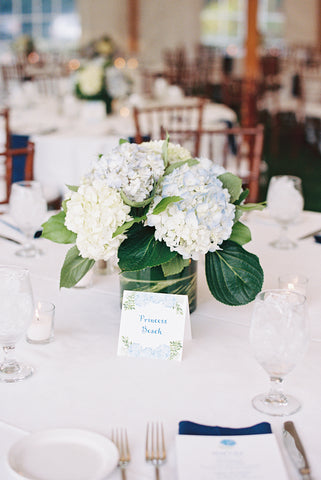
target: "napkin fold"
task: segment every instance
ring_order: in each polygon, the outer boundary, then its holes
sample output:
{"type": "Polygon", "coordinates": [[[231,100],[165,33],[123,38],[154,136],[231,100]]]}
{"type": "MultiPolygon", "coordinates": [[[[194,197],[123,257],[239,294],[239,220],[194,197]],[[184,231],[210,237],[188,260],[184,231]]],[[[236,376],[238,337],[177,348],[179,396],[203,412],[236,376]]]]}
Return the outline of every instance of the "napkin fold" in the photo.
{"type": "Polygon", "coordinates": [[[241,435],[250,435],[265,434],[272,433],[272,431],[270,423],[266,422],[259,423],[255,425],[243,428],[231,428],[216,426],[212,426],[204,425],[189,421],[179,421],[179,434],[184,435],[216,435],[223,436],[234,435],[232,436],[241,435]]]}

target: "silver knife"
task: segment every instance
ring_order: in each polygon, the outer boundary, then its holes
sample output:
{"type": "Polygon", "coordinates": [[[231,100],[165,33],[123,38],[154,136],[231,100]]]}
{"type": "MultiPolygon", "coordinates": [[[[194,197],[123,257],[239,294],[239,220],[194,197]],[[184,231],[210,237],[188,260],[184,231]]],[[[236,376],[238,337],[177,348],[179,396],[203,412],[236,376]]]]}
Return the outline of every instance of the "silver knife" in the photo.
{"type": "Polygon", "coordinates": [[[315,231],[307,234],[298,238],[298,240],[302,240],[306,239],[310,237],[312,237],[316,235],[321,232],[321,229],[319,229],[315,231]]]}
{"type": "Polygon", "coordinates": [[[285,446],[290,456],[292,461],[299,472],[303,480],[311,480],[309,464],[302,444],[299,437],[294,425],[293,421],[288,421],[284,423],[283,437],[285,446]]]}
{"type": "Polygon", "coordinates": [[[22,242],[19,241],[9,237],[2,235],[0,235],[0,239],[4,239],[5,240],[10,241],[17,244],[22,245],[22,242]]]}

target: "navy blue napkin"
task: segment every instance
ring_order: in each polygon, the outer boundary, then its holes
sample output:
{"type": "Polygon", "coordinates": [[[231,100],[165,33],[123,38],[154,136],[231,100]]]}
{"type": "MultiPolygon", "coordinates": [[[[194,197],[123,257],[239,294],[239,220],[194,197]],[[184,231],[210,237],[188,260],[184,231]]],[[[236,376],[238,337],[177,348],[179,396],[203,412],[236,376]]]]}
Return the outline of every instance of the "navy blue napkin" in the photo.
{"type": "Polygon", "coordinates": [[[320,243],[321,243],[321,234],[318,234],[314,236],[315,242],[320,243]]]}
{"type": "MultiPolygon", "coordinates": [[[[13,159],[12,178],[12,183],[15,182],[21,181],[25,179],[25,169],[26,155],[15,155],[13,159]]],[[[10,141],[10,148],[15,149],[24,148],[28,146],[29,136],[23,135],[11,134],[10,141]]]]}
{"type": "MultiPolygon", "coordinates": [[[[233,155],[236,155],[237,153],[237,148],[235,136],[231,134],[232,135],[228,135],[228,143],[230,150],[233,155]]],[[[229,128],[233,128],[233,122],[232,122],[229,120],[223,120],[223,121],[227,126],[229,128]]]]}
{"type": "Polygon", "coordinates": [[[209,436],[212,435],[227,436],[231,435],[233,436],[242,435],[267,434],[272,433],[271,425],[267,422],[263,422],[249,427],[241,428],[229,428],[217,426],[209,426],[196,423],[188,421],[179,421],[179,434],[188,435],[205,435],[209,436]]]}
{"type": "MultiPolygon", "coordinates": [[[[149,142],[151,139],[152,138],[148,135],[142,135],[142,141],[145,142],[149,142]]],[[[131,136],[129,136],[128,139],[129,143],[135,143],[135,137],[131,136]]]]}

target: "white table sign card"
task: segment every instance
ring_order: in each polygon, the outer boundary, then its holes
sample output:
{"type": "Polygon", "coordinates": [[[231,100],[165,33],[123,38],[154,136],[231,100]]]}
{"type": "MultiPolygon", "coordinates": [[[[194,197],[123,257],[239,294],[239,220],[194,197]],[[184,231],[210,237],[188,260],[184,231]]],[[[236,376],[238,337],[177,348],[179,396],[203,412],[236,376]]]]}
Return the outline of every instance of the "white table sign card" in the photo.
{"type": "Polygon", "coordinates": [[[274,433],[268,434],[229,436],[177,435],[176,442],[178,480],[269,480],[273,479],[282,480],[288,480],[281,454],[274,433]]]}
{"type": "Polygon", "coordinates": [[[124,291],[118,345],[118,355],[180,361],[182,357],[184,340],[191,339],[191,332],[190,317],[188,299],[187,295],[178,295],[146,292],[130,291],[124,291]]]}

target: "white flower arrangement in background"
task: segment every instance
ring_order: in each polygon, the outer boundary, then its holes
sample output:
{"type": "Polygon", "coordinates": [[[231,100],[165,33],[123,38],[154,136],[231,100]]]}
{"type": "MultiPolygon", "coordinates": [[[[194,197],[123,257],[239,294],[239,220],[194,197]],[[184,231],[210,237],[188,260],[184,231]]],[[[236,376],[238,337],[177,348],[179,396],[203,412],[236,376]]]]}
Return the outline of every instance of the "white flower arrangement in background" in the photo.
{"type": "Polygon", "coordinates": [[[79,187],[70,186],[70,194],[63,204],[63,210],[44,223],[43,236],[55,242],[76,244],[67,254],[61,273],[60,286],[70,287],[76,284],[99,259],[107,260],[117,253],[121,271],[133,271],[160,266],[165,277],[178,274],[193,260],[197,260],[204,254],[206,261],[206,278],[211,292],[219,301],[232,305],[243,304],[253,300],[262,287],[263,273],[257,257],[243,249],[243,244],[250,242],[251,236],[248,227],[239,221],[243,211],[265,208],[262,204],[243,204],[249,192],[243,189],[240,179],[207,159],[192,159],[189,151],[179,145],[174,145],[167,140],[130,144],[124,140],[107,154],[99,156],[88,173],[83,179],[79,187]]]}
{"type": "Polygon", "coordinates": [[[109,62],[105,63],[103,58],[95,58],[81,66],[75,75],[75,94],[78,98],[88,100],[103,100],[106,104],[110,104],[111,100],[124,98],[131,93],[132,82],[129,76],[123,71],[116,68],[109,62]]]}
{"type": "Polygon", "coordinates": [[[104,83],[104,70],[101,65],[94,62],[92,62],[85,67],[79,70],[77,77],[77,81],[79,89],[83,95],[87,96],[93,96],[98,95],[101,91],[103,87],[104,83]]]}

